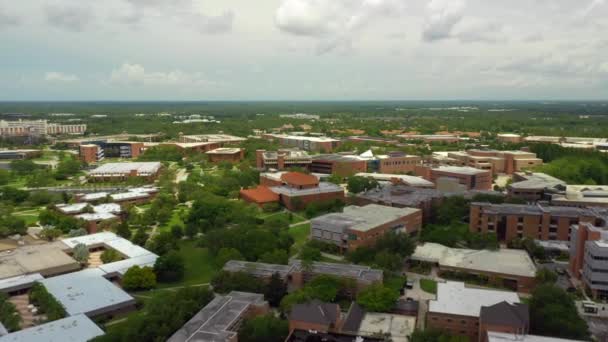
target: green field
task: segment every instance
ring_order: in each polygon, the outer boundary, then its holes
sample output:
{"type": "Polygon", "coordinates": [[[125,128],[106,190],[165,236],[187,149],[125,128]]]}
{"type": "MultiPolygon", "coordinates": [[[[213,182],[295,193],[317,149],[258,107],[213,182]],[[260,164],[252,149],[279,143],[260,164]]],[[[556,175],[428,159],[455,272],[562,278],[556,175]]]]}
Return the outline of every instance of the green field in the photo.
{"type": "Polygon", "coordinates": [[[162,288],[182,286],[195,285],[209,283],[215,274],[219,271],[216,265],[213,256],[211,256],[206,248],[195,247],[196,241],[180,241],[180,248],[178,252],[184,259],[185,263],[185,273],[184,277],[181,281],[173,283],[158,283],[158,289],[162,288]]]}
{"type": "Polygon", "coordinates": [[[307,241],[310,233],[310,223],[302,223],[304,224],[297,225],[289,228],[289,232],[290,236],[294,239],[294,243],[291,248],[290,255],[295,255],[307,241]]]}
{"type": "Polygon", "coordinates": [[[435,294],[437,293],[437,282],[433,280],[427,279],[421,279],[420,282],[420,286],[422,290],[428,293],[435,294]]]}

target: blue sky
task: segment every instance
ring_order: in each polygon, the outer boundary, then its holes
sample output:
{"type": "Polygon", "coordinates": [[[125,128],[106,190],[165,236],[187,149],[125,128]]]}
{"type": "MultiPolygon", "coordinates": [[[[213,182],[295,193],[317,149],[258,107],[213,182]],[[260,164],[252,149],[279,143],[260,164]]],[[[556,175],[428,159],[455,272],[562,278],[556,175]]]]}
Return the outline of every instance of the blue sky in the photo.
{"type": "Polygon", "coordinates": [[[460,99],[607,99],[608,90],[608,0],[254,0],[22,0],[18,1],[0,0],[0,100],[292,100],[460,99]]]}

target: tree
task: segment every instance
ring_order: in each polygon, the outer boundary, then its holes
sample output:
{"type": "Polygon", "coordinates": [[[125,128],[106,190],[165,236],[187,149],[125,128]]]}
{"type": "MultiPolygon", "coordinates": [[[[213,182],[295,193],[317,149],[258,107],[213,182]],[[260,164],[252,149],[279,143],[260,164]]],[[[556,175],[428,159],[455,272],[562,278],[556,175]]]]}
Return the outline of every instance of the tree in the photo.
{"type": "Polygon", "coordinates": [[[386,312],[390,310],[394,307],[396,302],[399,297],[399,293],[390,288],[386,287],[381,284],[374,284],[361,291],[357,297],[357,303],[367,310],[375,312],[386,312]]]}
{"type": "Polygon", "coordinates": [[[266,299],[270,305],[274,307],[278,306],[283,298],[287,293],[287,285],[278,273],[273,273],[266,287],[264,294],[266,299]]]}
{"type": "Polygon", "coordinates": [[[171,232],[163,232],[153,237],[148,243],[148,248],[152,251],[157,254],[162,255],[170,251],[170,250],[174,250],[178,248],[176,240],[174,236],[171,232]]]}
{"type": "Polygon", "coordinates": [[[245,320],[238,331],[239,341],[246,342],[281,342],[285,340],[289,332],[289,329],[287,321],[278,318],[272,315],[268,315],[264,316],[260,316],[248,319],[245,320]]]}
{"type": "Polygon", "coordinates": [[[574,301],[570,295],[560,288],[551,284],[544,284],[539,286],[532,292],[532,296],[529,303],[530,311],[530,333],[540,335],[571,339],[585,340],[589,340],[589,335],[587,323],[579,316],[574,301]]]}
{"type": "Polygon", "coordinates": [[[122,237],[126,239],[130,239],[132,235],[131,229],[130,231],[127,221],[124,221],[117,226],[116,233],[117,235],[122,237]]]}
{"type": "Polygon", "coordinates": [[[12,177],[11,178],[11,174],[8,170],[2,169],[0,169],[0,187],[9,183],[12,177]]]}
{"type": "Polygon", "coordinates": [[[376,180],[368,177],[353,176],[348,178],[347,185],[347,190],[351,193],[356,194],[373,189],[378,188],[379,184],[376,180]]]}
{"type": "Polygon", "coordinates": [[[174,282],[182,279],[184,275],[185,271],[185,263],[183,258],[177,251],[171,251],[167,253],[158,257],[154,265],[154,271],[156,274],[159,281],[164,282],[174,282]]]}
{"type": "Polygon", "coordinates": [[[183,229],[181,225],[176,224],[171,227],[171,233],[173,237],[177,240],[183,239],[182,238],[184,234],[183,229]]]}
{"type": "Polygon", "coordinates": [[[232,291],[238,291],[258,293],[263,292],[264,285],[260,282],[260,280],[249,274],[244,272],[231,272],[221,271],[212,279],[211,283],[215,292],[222,293],[228,293],[232,291]]]}
{"type": "Polygon", "coordinates": [[[450,335],[449,333],[438,330],[430,329],[423,330],[415,330],[412,334],[409,339],[410,342],[468,342],[469,338],[465,336],[454,335],[450,335]]]}
{"type": "Polygon", "coordinates": [[[148,267],[140,267],[136,265],[129,268],[122,278],[122,285],[125,290],[130,291],[143,290],[147,290],[156,287],[156,276],[152,268],[148,267]]]}
{"type": "Polygon", "coordinates": [[[269,252],[265,253],[260,257],[259,262],[274,264],[280,264],[287,265],[289,257],[286,251],[284,250],[276,250],[269,252]]]}
{"type": "Polygon", "coordinates": [[[319,249],[311,246],[310,245],[307,245],[303,246],[300,252],[299,256],[301,260],[312,261],[317,261],[321,260],[322,255],[319,249]]]}
{"type": "Polygon", "coordinates": [[[545,267],[541,268],[539,268],[536,273],[536,280],[537,284],[552,284],[556,282],[558,278],[558,276],[556,273],[545,267]]]}
{"type": "Polygon", "coordinates": [[[227,262],[231,260],[245,260],[245,259],[242,255],[237,249],[233,248],[226,248],[224,247],[219,250],[216,257],[216,263],[218,267],[223,267],[226,263],[227,262]]]}
{"type": "Polygon", "coordinates": [[[149,237],[149,236],[145,231],[143,227],[140,227],[132,237],[132,242],[140,246],[144,246],[149,237]]]}
{"type": "Polygon", "coordinates": [[[81,166],[81,162],[74,158],[70,157],[65,158],[59,162],[55,171],[55,178],[58,180],[62,180],[66,179],[70,176],[72,176],[79,172],[81,166]]]}
{"type": "Polygon", "coordinates": [[[41,238],[45,239],[49,241],[53,241],[54,240],[62,235],[62,231],[58,229],[54,228],[44,228],[39,234],[41,238]]]}
{"type": "Polygon", "coordinates": [[[115,250],[110,248],[103,251],[100,257],[101,260],[104,264],[122,260],[122,258],[120,254],[115,250]]]}
{"type": "Polygon", "coordinates": [[[88,247],[84,244],[82,243],[78,243],[80,244],[75,245],[72,251],[73,254],[73,258],[77,261],[82,264],[87,264],[88,262],[89,255],[89,251],[88,247]]]}
{"type": "Polygon", "coordinates": [[[39,165],[34,163],[33,161],[29,160],[15,160],[10,163],[10,169],[14,172],[19,175],[26,175],[31,174],[36,170],[40,169],[42,167],[39,165]]]}

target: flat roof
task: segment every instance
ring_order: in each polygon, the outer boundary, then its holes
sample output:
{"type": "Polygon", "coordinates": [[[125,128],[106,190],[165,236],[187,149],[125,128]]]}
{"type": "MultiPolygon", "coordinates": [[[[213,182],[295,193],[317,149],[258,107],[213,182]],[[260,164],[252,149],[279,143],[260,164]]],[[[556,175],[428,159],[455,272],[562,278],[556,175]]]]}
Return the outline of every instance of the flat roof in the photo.
{"type": "Polygon", "coordinates": [[[87,221],[101,221],[113,219],[117,218],[117,216],[111,213],[103,212],[105,213],[86,213],[77,215],[74,217],[87,221]]]}
{"type": "Polygon", "coordinates": [[[488,342],[582,342],[582,340],[574,340],[543,336],[514,334],[488,331],[488,342]]]}
{"type": "Polygon", "coordinates": [[[548,213],[553,216],[565,216],[570,217],[591,216],[595,216],[596,212],[587,208],[583,208],[563,206],[549,206],[538,204],[529,205],[527,204],[510,204],[506,203],[500,204],[494,204],[486,202],[474,202],[470,205],[481,207],[482,213],[486,214],[517,215],[541,215],[544,213],[548,213]]]}
{"type": "Polygon", "coordinates": [[[480,313],[482,307],[488,307],[504,301],[510,304],[519,303],[520,301],[517,293],[504,291],[474,288],[465,287],[465,283],[459,282],[448,281],[444,283],[437,283],[437,299],[429,301],[429,312],[449,314],[473,317],[479,317],[480,313]]]}
{"type": "Polygon", "coordinates": [[[320,182],[317,187],[304,189],[298,189],[287,186],[282,186],[270,187],[270,190],[278,194],[290,196],[300,196],[325,193],[344,192],[344,188],[332,183],[324,182],[320,182]]]}
{"type": "Polygon", "coordinates": [[[342,213],[331,213],[312,219],[315,224],[334,223],[347,223],[349,229],[364,232],[390,222],[415,213],[420,211],[420,209],[408,208],[398,208],[375,204],[370,204],[363,206],[348,206],[344,208],[342,213]]]}
{"type": "Polygon", "coordinates": [[[104,279],[105,272],[98,268],[91,268],[76,272],[70,273],[41,280],[41,282],[50,294],[54,296],[64,307],[66,311],[70,316],[80,314],[95,314],[109,308],[115,309],[133,304],[135,300],[123,290],[105,278],[104,279]]]}
{"type": "Polygon", "coordinates": [[[418,187],[434,187],[434,183],[431,182],[421,177],[407,175],[397,174],[368,173],[358,173],[354,176],[372,178],[379,181],[390,181],[396,179],[402,182],[407,185],[418,187]]]}
{"type": "Polygon", "coordinates": [[[206,152],[206,154],[237,154],[241,152],[243,150],[240,148],[219,148],[206,152]]]}
{"type": "Polygon", "coordinates": [[[0,280],[0,291],[9,292],[14,289],[19,288],[24,286],[29,287],[35,282],[44,279],[40,273],[33,273],[31,274],[21,275],[13,277],[0,280]]]}
{"type": "Polygon", "coordinates": [[[19,246],[14,249],[0,253],[0,279],[10,278],[31,273],[45,273],[45,271],[56,269],[66,271],[79,269],[80,264],[63,251],[61,244],[53,243],[44,244],[23,246],[19,246]]]}
{"type": "Polygon", "coordinates": [[[513,182],[508,186],[514,189],[541,189],[553,187],[560,185],[566,186],[565,182],[561,180],[544,173],[521,173],[516,173],[516,175],[524,179],[524,180],[517,182],[513,182]]]}
{"type": "Polygon", "coordinates": [[[440,167],[432,168],[432,171],[446,172],[453,173],[469,175],[475,175],[490,172],[487,170],[482,170],[471,167],[463,166],[438,166],[440,167]]]}
{"type": "Polygon", "coordinates": [[[377,336],[380,334],[390,333],[390,340],[394,342],[408,342],[408,336],[412,334],[416,327],[416,317],[402,315],[383,313],[373,313],[369,312],[364,315],[359,328],[358,334],[369,336],[377,336]]]}
{"type": "Polygon", "coordinates": [[[138,175],[151,175],[157,173],[162,166],[160,162],[119,162],[115,163],[110,163],[104,164],[88,172],[91,176],[122,175],[129,174],[132,170],[136,170],[138,175]]]}
{"type": "Polygon", "coordinates": [[[239,142],[247,140],[237,136],[225,134],[200,134],[198,135],[186,135],[182,136],[182,139],[200,140],[202,142],[239,142]]]}
{"type": "Polygon", "coordinates": [[[264,305],[265,303],[263,294],[233,291],[225,296],[217,296],[202,309],[183,326],[170,337],[166,342],[193,342],[230,341],[236,336],[236,332],[231,330],[234,322],[242,318],[248,308],[252,305],[264,305]]]}
{"type": "Polygon", "coordinates": [[[132,258],[150,254],[154,254],[142,247],[132,243],[132,242],[117,235],[111,232],[101,232],[93,234],[63,239],[60,241],[69,248],[73,248],[78,244],[82,243],[89,248],[98,247],[106,247],[114,249],[125,257],[132,258]]]}
{"type": "Polygon", "coordinates": [[[0,342],[38,342],[42,341],[53,342],[86,342],[98,336],[104,335],[104,331],[97,326],[94,322],[85,315],[79,314],[28,328],[5,335],[0,337],[0,342]]]}
{"type": "Polygon", "coordinates": [[[444,197],[446,195],[440,191],[432,188],[421,188],[404,185],[387,184],[375,189],[373,189],[357,195],[357,197],[384,203],[396,204],[411,207],[417,207],[422,202],[444,197]]]}
{"type": "Polygon", "coordinates": [[[486,250],[479,250],[452,248],[434,243],[425,243],[418,246],[411,258],[415,260],[437,263],[442,266],[464,269],[474,271],[496,273],[526,277],[535,277],[536,273],[536,267],[526,251],[522,250],[508,249],[500,249],[496,251],[486,250]]]}
{"type": "Polygon", "coordinates": [[[327,137],[307,136],[290,135],[280,134],[270,134],[270,136],[272,136],[276,138],[294,140],[302,141],[321,142],[339,142],[340,140],[335,139],[327,137]]]}

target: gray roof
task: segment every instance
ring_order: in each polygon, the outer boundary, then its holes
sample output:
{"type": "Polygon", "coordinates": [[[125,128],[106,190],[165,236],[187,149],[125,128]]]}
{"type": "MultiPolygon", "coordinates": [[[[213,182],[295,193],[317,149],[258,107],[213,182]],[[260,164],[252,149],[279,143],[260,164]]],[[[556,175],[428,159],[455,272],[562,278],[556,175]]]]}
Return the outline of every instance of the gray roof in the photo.
{"type": "Polygon", "coordinates": [[[47,270],[57,270],[66,271],[79,269],[79,264],[72,258],[63,251],[63,246],[59,243],[44,244],[24,246],[19,246],[12,250],[0,253],[0,279],[9,278],[32,273],[41,273],[44,275],[47,270]]]}
{"type": "Polygon", "coordinates": [[[565,182],[561,180],[544,173],[516,173],[517,176],[523,179],[522,181],[512,183],[508,186],[513,189],[539,189],[552,188],[558,186],[566,186],[565,182]]]}
{"type": "Polygon", "coordinates": [[[357,195],[358,197],[372,201],[405,206],[410,207],[417,207],[420,203],[431,200],[441,198],[445,196],[441,191],[434,189],[420,188],[402,185],[397,185],[389,184],[357,195]]]}
{"type": "Polygon", "coordinates": [[[470,175],[474,175],[487,173],[490,171],[486,170],[476,169],[476,168],[465,166],[464,167],[458,166],[438,166],[440,167],[433,168],[432,171],[439,172],[446,172],[460,174],[470,175]]]}
{"type": "Polygon", "coordinates": [[[350,230],[367,231],[374,228],[420,211],[419,209],[407,208],[398,208],[375,204],[370,204],[362,207],[356,206],[348,206],[343,209],[343,213],[332,213],[320,216],[312,220],[313,224],[317,224],[321,225],[328,224],[333,225],[343,223],[347,225],[350,230]]]}
{"type": "Polygon", "coordinates": [[[337,319],[339,316],[340,308],[338,304],[332,303],[325,303],[319,300],[313,300],[306,303],[296,304],[293,306],[288,316],[290,320],[320,324],[324,324],[328,325],[335,324],[337,319]]]}
{"type": "Polygon", "coordinates": [[[217,296],[202,309],[181,328],[170,337],[166,342],[213,342],[232,341],[236,334],[236,332],[230,330],[234,322],[238,320],[243,316],[250,305],[265,305],[264,296],[260,294],[232,291],[226,296],[217,296]]]}
{"type": "Polygon", "coordinates": [[[493,305],[484,307],[481,307],[480,314],[480,320],[485,324],[504,326],[521,327],[529,327],[530,322],[528,305],[520,303],[515,303],[511,304],[505,301],[493,305]]]}
{"type": "Polygon", "coordinates": [[[532,205],[520,204],[493,204],[485,202],[474,202],[470,205],[480,206],[482,209],[482,213],[486,214],[503,215],[542,215],[543,213],[547,213],[553,216],[567,216],[571,217],[590,216],[596,216],[597,212],[591,209],[583,208],[560,206],[546,206],[539,204],[532,205]]]}
{"type": "Polygon", "coordinates": [[[97,325],[86,316],[81,314],[61,319],[22,330],[0,337],[0,342],[38,342],[42,341],[53,342],[85,342],[95,337],[105,334],[97,325]]]}
{"type": "Polygon", "coordinates": [[[301,196],[308,195],[325,193],[329,193],[344,192],[343,188],[335,184],[326,182],[320,182],[318,186],[313,188],[302,189],[298,189],[287,186],[281,186],[271,187],[270,190],[278,194],[290,196],[301,196]]]}

